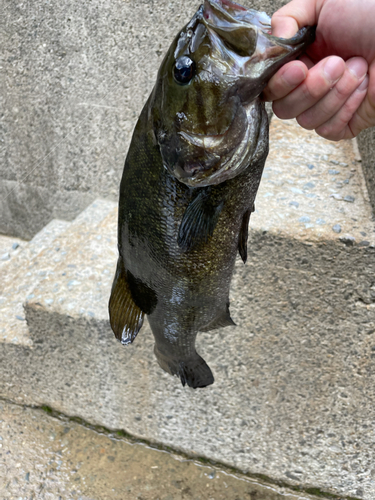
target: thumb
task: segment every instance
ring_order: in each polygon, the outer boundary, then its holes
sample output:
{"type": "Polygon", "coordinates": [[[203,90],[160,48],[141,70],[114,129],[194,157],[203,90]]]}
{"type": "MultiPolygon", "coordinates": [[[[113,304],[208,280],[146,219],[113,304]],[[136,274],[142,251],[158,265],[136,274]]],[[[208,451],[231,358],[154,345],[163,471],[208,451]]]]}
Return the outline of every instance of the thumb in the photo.
{"type": "Polygon", "coordinates": [[[277,37],[288,38],[292,37],[298,30],[304,26],[311,26],[317,24],[319,11],[318,13],[317,3],[322,4],[322,1],[314,0],[293,0],[274,13],[271,20],[272,30],[272,34],[277,37]]]}
{"type": "Polygon", "coordinates": [[[296,20],[289,16],[281,16],[276,12],[272,17],[271,21],[272,31],[272,35],[282,38],[290,38],[295,35],[299,28],[296,20]]]}

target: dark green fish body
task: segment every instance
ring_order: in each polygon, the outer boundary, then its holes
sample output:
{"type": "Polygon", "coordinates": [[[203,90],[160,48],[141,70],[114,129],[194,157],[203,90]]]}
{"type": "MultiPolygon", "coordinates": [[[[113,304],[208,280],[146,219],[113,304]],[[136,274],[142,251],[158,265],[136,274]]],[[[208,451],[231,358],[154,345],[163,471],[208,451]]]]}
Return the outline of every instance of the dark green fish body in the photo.
{"type": "Polygon", "coordinates": [[[261,42],[262,54],[258,55],[256,49],[263,32],[252,23],[263,23],[264,15],[248,11],[228,0],[207,0],[194,17],[174,41],[159,71],[157,83],[138,120],[125,164],[120,191],[119,216],[119,259],[110,301],[110,321],[116,336],[123,344],[131,343],[141,327],[146,313],[155,339],[155,353],[160,366],[169,373],[179,376],[184,386],[203,387],[213,383],[212,371],[195,350],[196,333],[234,324],[229,315],[229,289],[237,252],[246,261],[248,224],[268,150],[268,121],[264,106],[258,96],[272,74],[291,56],[296,57],[313,37],[307,32],[278,46],[268,33],[261,42]],[[267,50],[275,53],[273,65],[268,63],[267,50]]]}

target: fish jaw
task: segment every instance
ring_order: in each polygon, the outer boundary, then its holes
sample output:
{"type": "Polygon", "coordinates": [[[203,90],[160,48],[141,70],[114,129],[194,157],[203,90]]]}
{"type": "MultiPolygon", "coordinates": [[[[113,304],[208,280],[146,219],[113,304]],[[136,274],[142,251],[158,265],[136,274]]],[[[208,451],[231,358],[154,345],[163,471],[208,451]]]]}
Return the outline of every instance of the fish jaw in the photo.
{"type": "Polygon", "coordinates": [[[315,27],[303,27],[292,38],[286,39],[272,36],[271,18],[264,12],[258,12],[251,9],[248,10],[229,0],[205,0],[203,14],[203,20],[211,34],[212,45],[224,45],[233,65],[236,69],[237,82],[233,85],[232,92],[237,94],[243,103],[247,103],[259,96],[271,77],[275,74],[282,65],[298,57],[315,39],[315,27]]]}

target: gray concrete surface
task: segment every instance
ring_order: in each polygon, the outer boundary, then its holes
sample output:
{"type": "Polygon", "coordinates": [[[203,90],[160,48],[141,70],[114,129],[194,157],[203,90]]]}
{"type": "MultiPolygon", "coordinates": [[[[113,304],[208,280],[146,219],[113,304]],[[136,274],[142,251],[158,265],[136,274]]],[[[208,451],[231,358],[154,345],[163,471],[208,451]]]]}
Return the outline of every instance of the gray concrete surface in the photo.
{"type": "Polygon", "coordinates": [[[0,263],[0,342],[10,342],[21,345],[32,345],[27,325],[23,306],[26,299],[30,298],[35,287],[44,279],[49,278],[39,264],[38,259],[52,244],[60,233],[70,226],[67,221],[53,220],[48,224],[29,242],[7,237],[2,237],[2,247],[6,250],[0,263]]]}
{"type": "Polygon", "coordinates": [[[19,403],[48,405],[68,415],[77,415],[90,422],[114,429],[123,429],[135,436],[173,447],[192,456],[202,456],[303,489],[315,488],[341,496],[372,500],[375,495],[375,438],[373,429],[375,401],[375,323],[374,308],[375,228],[369,217],[371,209],[366,193],[361,167],[351,142],[335,145],[307,134],[296,134],[293,123],[283,124],[275,120],[270,130],[273,147],[256,204],[256,212],[251,222],[249,263],[245,266],[239,261],[233,282],[231,300],[232,315],[238,327],[199,335],[198,350],[212,367],[216,380],[214,386],[195,391],[182,387],[177,379],[165,374],[158,366],[153,354],[153,340],[147,322],[133,345],[125,348],[115,341],[108,324],[107,302],[116,260],[116,203],[97,201],[57,235],[50,245],[30,260],[31,268],[17,285],[15,293],[23,286],[29,292],[30,278],[34,289],[25,301],[25,314],[29,332],[28,343],[15,343],[6,339],[0,346],[0,394],[19,403]],[[311,147],[318,156],[311,162],[311,147]],[[33,272],[34,267],[41,270],[40,276],[33,272]],[[332,228],[341,225],[341,233],[332,228]]]}
{"type": "MultiPolygon", "coordinates": [[[[186,23],[199,6],[199,2],[142,0],[136,3],[122,0],[81,2],[77,0],[45,2],[27,0],[21,3],[7,1],[3,3],[0,24],[0,42],[2,49],[0,85],[1,126],[0,131],[0,233],[30,239],[53,218],[71,220],[98,196],[117,200],[119,182],[127,149],[136,120],[154,84],[157,70],[164,54],[177,33],[186,23]]],[[[271,12],[284,2],[279,0],[267,1],[243,1],[246,5],[271,12]]]]}
{"type": "Polygon", "coordinates": [[[369,246],[375,244],[374,223],[356,141],[344,141],[337,143],[324,140],[311,131],[305,130],[298,126],[295,120],[282,121],[274,117],[270,129],[270,151],[255,204],[256,211],[251,217],[250,227],[258,231],[269,230],[283,237],[312,242],[344,242],[361,246],[369,246]]]}
{"type": "Polygon", "coordinates": [[[261,482],[228,469],[188,459],[180,455],[151,447],[108,431],[89,428],[61,416],[54,418],[39,409],[26,408],[0,399],[0,499],[48,500],[52,499],[75,500],[285,500],[312,500],[316,497],[261,482]]]}

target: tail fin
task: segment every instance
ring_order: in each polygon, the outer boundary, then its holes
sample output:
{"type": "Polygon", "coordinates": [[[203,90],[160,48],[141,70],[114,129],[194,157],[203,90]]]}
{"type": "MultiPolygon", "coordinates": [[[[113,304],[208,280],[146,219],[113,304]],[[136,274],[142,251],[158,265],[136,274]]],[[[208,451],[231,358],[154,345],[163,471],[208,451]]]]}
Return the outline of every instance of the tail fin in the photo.
{"type": "Polygon", "coordinates": [[[181,361],[179,363],[179,370],[177,374],[180,378],[181,382],[184,387],[186,383],[189,387],[196,388],[202,388],[207,386],[213,384],[214,378],[211,370],[203,358],[196,354],[196,357],[191,360],[181,361]]]}
{"type": "Polygon", "coordinates": [[[205,361],[196,353],[191,357],[179,360],[179,359],[170,358],[161,353],[155,345],[155,354],[158,362],[161,368],[172,375],[177,375],[180,379],[183,386],[187,385],[193,388],[203,388],[214,383],[214,378],[211,370],[205,361]]]}

